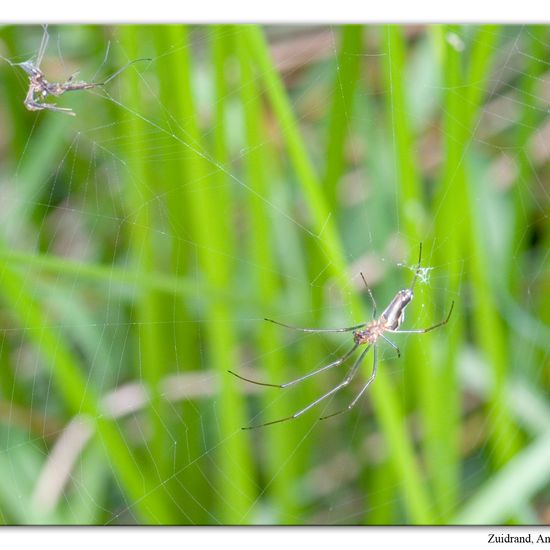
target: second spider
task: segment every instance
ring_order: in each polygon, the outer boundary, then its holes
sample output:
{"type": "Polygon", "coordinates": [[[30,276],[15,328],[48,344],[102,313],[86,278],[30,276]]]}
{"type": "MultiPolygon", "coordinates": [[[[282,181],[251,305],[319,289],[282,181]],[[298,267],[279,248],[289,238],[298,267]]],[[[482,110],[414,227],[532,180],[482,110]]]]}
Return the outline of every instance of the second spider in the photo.
{"type": "Polygon", "coordinates": [[[386,337],[385,333],[423,334],[447,324],[453,311],[454,301],[452,301],[448,316],[442,321],[425,329],[399,330],[404,321],[406,308],[413,298],[413,290],[419,276],[422,253],[422,245],[420,243],[419,256],[411,286],[398,292],[379,317],[377,319],[377,306],[372,292],[362,273],[361,275],[372,304],[372,321],[344,328],[328,329],[302,328],[288,325],[269,319],[265,320],[294,330],[311,333],[334,333],[353,332],[353,345],[349,351],[340,358],[303,376],[282,384],[277,384],[260,382],[246,378],[232,371],[228,371],[238,378],[257,385],[281,388],[290,387],[324,371],[342,364],[351,357],[359,346],[366,346],[355,361],[342,381],[323,395],[290,416],[261,424],[246,427],[242,429],[251,429],[291,420],[300,416],[321,402],[348,385],[352,381],[369,350],[373,348],[373,364],[372,373],[358,394],[347,407],[320,418],[325,419],[351,410],[356,404],[375,378],[377,369],[377,342],[381,338],[394,348],[400,357],[400,350],[393,342],[386,337]]]}
{"type": "MultiPolygon", "coordinates": [[[[29,80],[29,86],[27,94],[24,100],[25,107],[30,111],[36,111],[47,110],[64,113],[71,116],[75,116],[75,113],[69,108],[60,107],[53,103],[47,103],[46,100],[49,96],[55,97],[59,97],[67,92],[73,91],[86,90],[104,86],[116,77],[128,67],[136,62],[145,61],[150,61],[150,58],[141,58],[127,63],[113,74],[106,79],[100,82],[90,82],[75,80],[73,75],[65,82],[52,82],[46,79],[45,75],[40,67],[46,50],[49,39],[49,34],[46,27],[45,25],[42,39],[38,53],[35,60],[30,60],[19,63],[15,63],[6,58],[0,56],[11,65],[21,67],[27,75],[29,80]]],[[[107,58],[109,51],[108,47],[104,62],[107,58]]]]}

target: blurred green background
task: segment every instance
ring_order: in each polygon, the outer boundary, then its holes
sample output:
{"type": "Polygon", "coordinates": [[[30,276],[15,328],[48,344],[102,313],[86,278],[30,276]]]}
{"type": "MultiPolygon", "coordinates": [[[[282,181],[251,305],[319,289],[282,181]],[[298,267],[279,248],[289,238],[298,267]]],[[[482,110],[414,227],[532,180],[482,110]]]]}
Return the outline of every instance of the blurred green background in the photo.
{"type": "MultiPolygon", "coordinates": [[[[28,112],[22,104],[30,83],[22,68],[0,62],[0,522],[10,524],[426,524],[550,523],[550,364],[549,74],[550,29],[543,26],[141,26],[49,26],[50,41],[41,68],[48,80],[62,82],[79,70],[78,79],[99,82],[129,61],[146,56],[101,88],[67,93],[53,100],[76,113],[28,112]],[[240,428],[288,416],[338,384],[346,369],[337,367],[286,390],[254,386],[230,376],[227,369],[270,383],[286,382],[335,360],[351,346],[351,334],[303,334],[262,321],[265,316],[298,326],[344,327],[371,319],[370,303],[359,274],[364,271],[381,311],[399,289],[410,285],[420,242],[424,245],[423,271],[402,329],[424,328],[444,319],[453,300],[456,308],[448,325],[426,335],[392,335],[403,356],[381,341],[377,379],[352,412],[319,422],[320,417],[349,404],[371,372],[371,354],[353,384],[294,421],[248,431],[240,428]]],[[[7,26],[0,28],[0,54],[15,63],[35,57],[44,30],[38,26],[7,26]]]]}

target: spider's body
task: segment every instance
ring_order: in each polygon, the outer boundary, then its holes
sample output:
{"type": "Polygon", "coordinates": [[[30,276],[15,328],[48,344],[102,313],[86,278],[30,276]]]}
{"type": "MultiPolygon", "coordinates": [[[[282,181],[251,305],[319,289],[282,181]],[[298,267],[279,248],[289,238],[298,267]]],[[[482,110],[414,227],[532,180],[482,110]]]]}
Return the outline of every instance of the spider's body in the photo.
{"type": "Polygon", "coordinates": [[[18,66],[22,68],[28,75],[30,80],[37,85],[41,85],[41,81],[44,81],[44,76],[40,69],[34,64],[32,59],[27,61],[19,63],[13,63],[14,66],[18,66]]]}
{"type": "Polygon", "coordinates": [[[45,78],[44,74],[39,67],[34,64],[32,60],[27,61],[13,64],[22,68],[28,74],[30,87],[33,92],[45,98],[49,95],[57,97],[68,91],[76,90],[89,89],[103,84],[101,83],[89,83],[82,81],[73,81],[74,75],[70,77],[65,83],[55,82],[50,82],[45,78]]]}
{"type": "Polygon", "coordinates": [[[353,337],[354,341],[357,345],[368,344],[373,345],[382,336],[384,332],[392,332],[397,331],[403,322],[405,317],[405,309],[412,300],[414,295],[412,289],[404,289],[399,291],[381,315],[379,319],[374,319],[366,325],[365,329],[360,329],[353,332],[353,337]]]}
{"type": "Polygon", "coordinates": [[[353,334],[353,339],[356,345],[362,345],[366,344],[371,345],[376,342],[385,330],[385,320],[373,320],[364,329],[355,331],[353,334]]]}
{"type": "Polygon", "coordinates": [[[343,380],[339,384],[311,403],[291,416],[262,424],[248,427],[255,428],[294,419],[300,416],[324,400],[348,385],[352,381],[368,351],[373,348],[373,368],[370,376],[359,393],[346,408],[321,418],[327,418],[351,410],[355,405],[376,376],[377,362],[377,348],[380,337],[396,350],[398,357],[400,357],[399,348],[383,333],[412,333],[421,334],[429,332],[446,324],[449,320],[454,306],[453,302],[447,316],[443,321],[424,329],[399,330],[405,318],[405,309],[414,297],[413,290],[420,272],[420,266],[422,251],[422,245],[420,245],[419,257],[413,281],[410,287],[399,291],[377,319],[376,313],[377,309],[374,297],[365,279],[361,274],[373,306],[372,321],[349,327],[334,329],[324,329],[302,328],[292,326],[269,319],[265,320],[285,327],[304,332],[317,333],[326,332],[333,333],[352,332],[354,344],[350,350],[342,357],[322,367],[296,379],[282,384],[273,384],[254,381],[230,371],[230,373],[248,382],[265,386],[285,388],[298,383],[328,369],[341,365],[352,355],[359,346],[366,345],[343,380]]]}
{"type": "Polygon", "coordinates": [[[82,81],[73,81],[71,76],[68,81],[63,83],[57,82],[49,82],[39,68],[33,65],[32,61],[28,61],[17,65],[23,68],[29,77],[29,89],[24,102],[25,107],[31,111],[37,111],[47,109],[65,113],[74,116],[74,112],[71,109],[58,107],[51,103],[42,102],[49,96],[58,97],[69,91],[89,89],[102,85],[102,83],[89,83],[82,81]]]}
{"type": "Polygon", "coordinates": [[[76,114],[69,108],[58,107],[55,103],[48,103],[45,101],[48,96],[58,97],[68,91],[85,90],[103,86],[132,64],[146,59],[139,59],[129,62],[104,81],[100,82],[92,82],[78,81],[74,80],[74,75],[70,77],[66,82],[49,82],[46,78],[40,67],[49,39],[49,35],[45,26],[42,40],[36,61],[32,59],[21,63],[15,63],[1,56],[0,58],[5,59],[10,65],[21,67],[27,75],[29,80],[29,88],[26,96],[24,102],[25,107],[31,111],[47,110],[64,113],[73,116],[76,114]]]}

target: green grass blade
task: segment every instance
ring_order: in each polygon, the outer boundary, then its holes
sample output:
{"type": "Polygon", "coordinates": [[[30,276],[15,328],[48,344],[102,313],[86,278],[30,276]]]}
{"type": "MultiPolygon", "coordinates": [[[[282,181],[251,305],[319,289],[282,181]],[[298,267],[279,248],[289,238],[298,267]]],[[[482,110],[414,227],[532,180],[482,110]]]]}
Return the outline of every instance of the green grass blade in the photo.
{"type": "MultiPolygon", "coordinates": [[[[148,410],[148,423],[152,434],[148,442],[150,477],[157,477],[157,483],[162,484],[170,472],[171,445],[163,418],[167,416],[167,405],[160,395],[160,381],[166,372],[168,363],[165,351],[167,347],[164,340],[163,312],[159,294],[152,290],[147,290],[138,296],[135,306],[135,320],[139,345],[135,359],[135,372],[142,377],[148,388],[150,395],[148,410]]],[[[137,145],[130,140],[125,152],[128,178],[126,184],[127,188],[128,206],[132,222],[129,226],[129,249],[132,263],[139,272],[148,273],[153,272],[160,263],[153,208],[157,192],[150,183],[151,179],[150,168],[137,145]]],[[[135,70],[127,70],[121,76],[125,83],[123,101],[137,110],[142,110],[142,88],[143,84],[139,75],[135,70]]],[[[128,25],[121,29],[121,41],[126,55],[132,60],[140,57],[139,47],[145,36],[144,30],[137,26],[128,25]]],[[[145,121],[138,117],[130,117],[122,124],[129,135],[139,135],[145,133],[148,129],[145,121]]]]}
{"type": "MultiPolygon", "coordinates": [[[[481,183],[470,178],[469,184],[470,190],[467,195],[470,202],[469,209],[472,214],[469,236],[469,245],[472,252],[471,265],[472,288],[475,294],[476,304],[474,311],[474,328],[481,348],[488,358],[494,371],[495,382],[494,391],[490,401],[491,413],[489,417],[492,423],[492,441],[496,451],[495,457],[498,465],[504,465],[520,448],[517,429],[510,418],[504,389],[505,385],[507,360],[506,355],[507,340],[502,323],[497,315],[496,298],[489,275],[492,263],[489,252],[489,242],[479,237],[487,234],[483,227],[483,213],[479,209],[479,200],[475,204],[470,197],[475,193],[474,188],[481,183]]],[[[486,89],[483,85],[487,80],[500,30],[499,26],[482,25],[477,33],[468,75],[469,91],[467,104],[466,120],[472,128],[477,129],[477,117],[479,107],[486,89]]]]}
{"type": "MultiPolygon", "coordinates": [[[[421,412],[424,429],[423,447],[428,470],[442,522],[450,514],[457,497],[459,482],[458,434],[459,418],[458,402],[459,394],[452,365],[448,364],[443,376],[439,367],[433,344],[438,334],[428,334],[408,342],[405,360],[405,388],[411,388],[421,412]]],[[[426,218],[419,171],[417,164],[418,150],[410,117],[411,110],[407,93],[407,75],[406,42],[402,27],[398,25],[387,25],[385,29],[385,69],[390,115],[390,125],[394,141],[399,213],[399,228],[409,243],[423,242],[424,263],[430,265],[431,247],[423,222],[426,218]]],[[[434,305],[435,294],[430,291],[428,285],[418,285],[412,314],[421,326],[429,326],[434,323],[434,312],[439,311],[434,305]]]]}
{"type": "Polygon", "coordinates": [[[167,511],[153,488],[145,486],[142,473],[121,433],[115,423],[105,418],[97,397],[92,390],[68,347],[56,329],[52,327],[47,315],[30,292],[25,281],[8,266],[4,263],[2,267],[0,288],[5,302],[8,303],[29,338],[41,353],[50,369],[57,388],[66,406],[74,415],[81,414],[89,416],[105,449],[106,454],[110,459],[130,500],[130,504],[135,503],[140,514],[152,522],[167,521],[167,511]]]}
{"type": "Polygon", "coordinates": [[[146,272],[133,268],[124,268],[113,265],[108,266],[58,257],[51,254],[33,254],[5,249],[0,249],[0,259],[8,262],[13,268],[28,271],[30,266],[39,274],[50,274],[58,276],[76,278],[80,281],[85,281],[103,288],[111,288],[115,295],[119,292],[121,296],[127,296],[143,290],[160,292],[171,295],[176,295],[182,298],[196,298],[198,293],[201,302],[211,299],[225,300],[232,304],[245,303],[249,301],[244,294],[241,298],[233,293],[212,288],[203,283],[168,273],[152,272],[146,272]]]}
{"type": "MultiPolygon", "coordinates": [[[[21,239],[21,235],[25,230],[27,222],[33,214],[33,205],[40,201],[45,184],[48,179],[52,174],[46,171],[44,167],[55,165],[65,151],[67,146],[65,136],[74,123],[73,117],[64,116],[62,117],[49,117],[37,128],[35,137],[29,143],[17,172],[17,195],[15,204],[4,214],[3,224],[3,233],[8,242],[13,243],[21,239]]],[[[74,109],[78,109],[82,102],[77,98],[74,109]]]]}
{"type": "MultiPolygon", "coordinates": [[[[185,177],[192,185],[188,190],[187,201],[193,236],[197,246],[199,264],[209,285],[218,291],[227,288],[233,276],[232,256],[233,236],[230,221],[224,214],[227,201],[217,190],[221,175],[210,176],[212,166],[206,164],[207,155],[203,146],[192,87],[192,72],[189,30],[183,27],[177,29],[182,47],[179,53],[180,69],[184,77],[179,83],[178,92],[182,105],[181,113],[185,122],[186,140],[192,144],[186,167],[185,177]],[[210,251],[220,251],[216,255],[210,251]]],[[[208,322],[205,326],[211,363],[220,376],[221,387],[218,416],[220,427],[220,437],[225,443],[219,450],[218,475],[216,484],[221,496],[221,502],[232,502],[231,507],[225,507],[219,511],[222,523],[235,524],[249,521],[248,512],[254,498],[254,489],[251,481],[252,463],[246,435],[240,435],[240,429],[245,423],[244,402],[233,380],[226,372],[236,365],[236,336],[232,319],[233,312],[226,301],[213,301],[208,304],[207,313],[208,322]]],[[[217,63],[223,63],[223,58],[215,57],[217,63]]],[[[224,102],[224,96],[217,101],[224,102]]],[[[216,158],[216,165],[221,166],[216,158]]]]}
{"type": "MultiPolygon", "coordinates": [[[[259,310],[270,311],[281,292],[278,281],[277,268],[273,255],[273,229],[265,203],[260,197],[270,197],[267,175],[268,159],[263,145],[265,130],[262,126],[262,108],[260,91],[255,82],[245,34],[239,32],[235,34],[241,74],[241,102],[244,112],[246,142],[249,152],[245,161],[246,177],[256,193],[248,196],[248,215],[250,219],[251,229],[249,242],[250,256],[255,265],[261,266],[254,279],[253,291],[259,310]]],[[[292,430],[294,426],[290,423],[278,430],[270,430],[265,435],[269,450],[269,472],[273,481],[269,487],[280,514],[275,523],[293,523],[297,514],[297,498],[293,484],[296,474],[296,461],[292,461],[292,465],[287,465],[289,455],[293,456],[297,442],[292,430]]],[[[262,365],[266,379],[282,380],[291,375],[286,367],[290,360],[284,349],[279,330],[272,323],[261,323],[258,329],[258,350],[263,358],[262,365]],[[278,354],[270,353],[274,350],[280,350],[278,354]]],[[[288,414],[283,401],[277,401],[274,407],[269,409],[274,418],[282,418],[288,414]]],[[[268,393],[268,399],[273,396],[268,393]]]]}
{"type": "Polygon", "coordinates": [[[537,493],[543,490],[550,482],[550,432],[547,432],[520,452],[492,477],[484,483],[474,497],[460,510],[453,523],[482,525],[505,523],[537,493]]]}
{"type": "MultiPolygon", "coordinates": [[[[445,112],[446,160],[441,188],[436,204],[437,218],[436,233],[438,241],[443,245],[439,254],[441,262],[449,266],[449,279],[450,291],[459,294],[463,274],[459,268],[465,256],[468,260],[474,296],[474,336],[494,367],[497,382],[489,405],[491,412],[489,416],[492,428],[492,442],[495,447],[493,455],[498,465],[505,463],[517,449],[517,442],[513,435],[517,430],[511,425],[502,391],[503,369],[507,363],[505,355],[506,340],[500,321],[496,315],[494,292],[487,274],[491,264],[487,256],[487,244],[479,237],[483,234],[481,212],[477,212],[477,203],[473,200],[476,186],[480,185],[479,176],[472,174],[469,161],[469,152],[472,140],[478,127],[478,116],[488,88],[490,71],[500,30],[498,26],[482,26],[476,29],[467,66],[463,68],[464,54],[456,43],[464,40],[461,27],[455,26],[440,28],[444,53],[445,112]]],[[[449,350],[447,354],[447,367],[454,363],[459,343],[463,337],[464,325],[462,315],[456,315],[450,330],[449,350]]]]}
{"type": "Polygon", "coordinates": [[[363,25],[343,25],[340,29],[341,42],[340,49],[336,63],[336,77],[333,86],[333,96],[329,119],[328,140],[326,156],[326,164],[323,182],[324,192],[329,204],[334,204],[338,203],[337,192],[337,186],[344,172],[345,162],[345,146],[354,109],[355,92],[359,78],[361,64],[363,44],[363,25]]]}

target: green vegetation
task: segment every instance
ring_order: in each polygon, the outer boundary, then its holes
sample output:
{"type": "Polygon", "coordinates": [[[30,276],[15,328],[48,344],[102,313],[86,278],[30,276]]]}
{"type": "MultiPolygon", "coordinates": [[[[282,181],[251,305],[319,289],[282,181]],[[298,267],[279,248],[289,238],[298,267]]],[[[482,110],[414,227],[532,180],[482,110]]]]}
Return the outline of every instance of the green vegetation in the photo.
{"type": "MultiPolygon", "coordinates": [[[[62,81],[76,70],[82,80],[101,79],[134,58],[152,58],[130,66],[103,88],[63,94],[54,101],[75,111],[76,117],[48,111],[30,113],[22,106],[29,82],[20,67],[0,64],[1,113],[0,150],[0,522],[11,524],[55,523],[240,524],[366,524],[543,523],[550,517],[550,396],[550,241],[547,131],[548,27],[456,26],[345,26],[305,28],[171,25],[104,27],[80,26],[50,27],[51,41],[41,68],[49,79],[62,81]],[[349,404],[373,369],[369,354],[353,384],[297,419],[256,430],[240,428],[289,416],[337,385],[346,369],[334,368],[287,390],[247,384],[226,373],[229,369],[272,384],[292,380],[336,359],[351,347],[351,334],[303,335],[263,321],[264,316],[297,326],[341,327],[371,319],[371,304],[359,273],[364,271],[381,311],[398,290],[410,284],[421,241],[424,266],[403,329],[427,327],[443,319],[455,301],[450,324],[426,335],[391,335],[402,355],[380,341],[377,379],[351,413],[320,422],[319,417],[349,404]],[[111,53],[102,67],[107,42],[111,53]]],[[[28,59],[41,41],[41,27],[0,28],[0,54],[16,62],[28,59]]]]}

